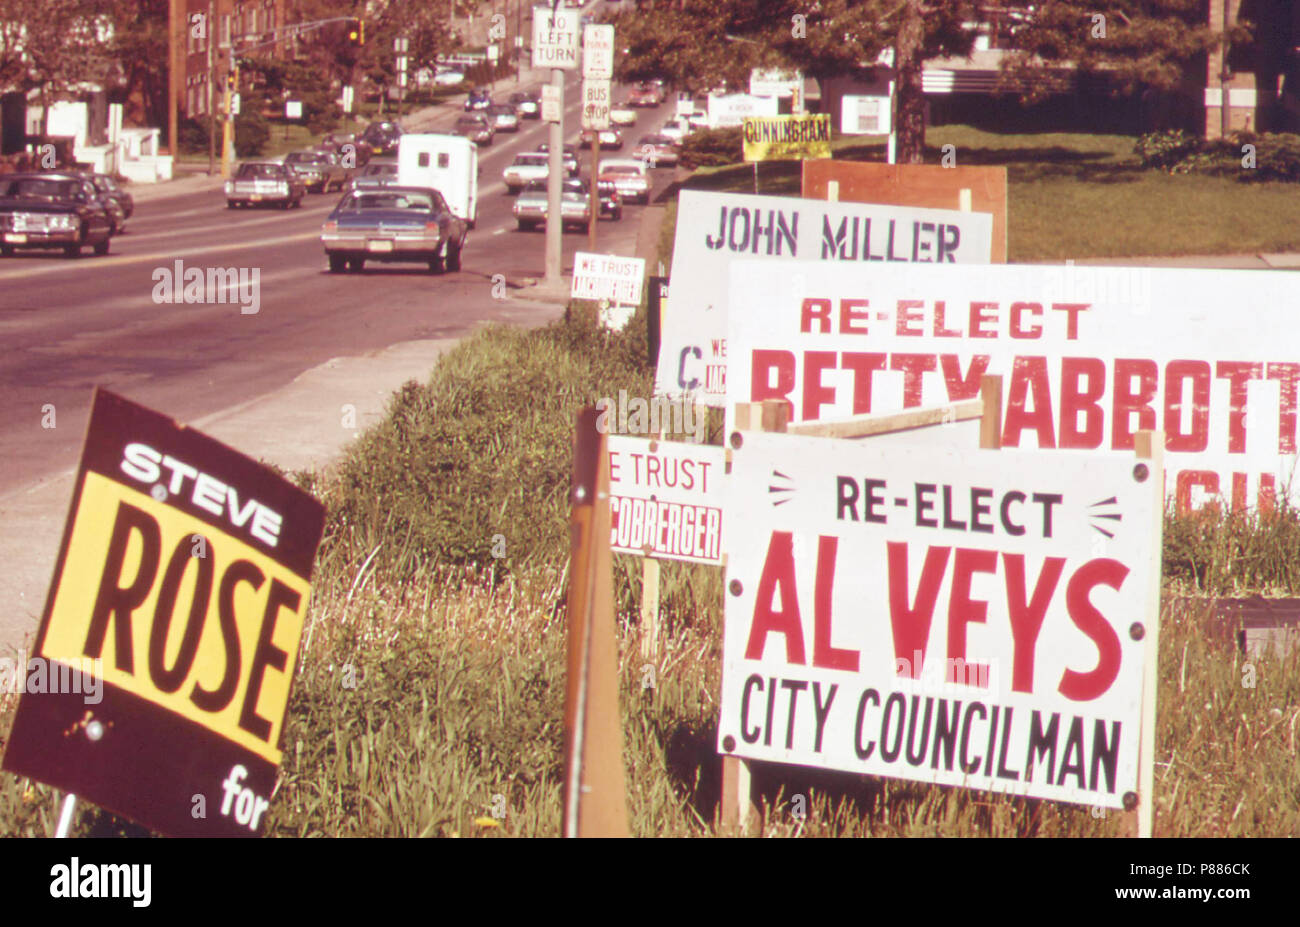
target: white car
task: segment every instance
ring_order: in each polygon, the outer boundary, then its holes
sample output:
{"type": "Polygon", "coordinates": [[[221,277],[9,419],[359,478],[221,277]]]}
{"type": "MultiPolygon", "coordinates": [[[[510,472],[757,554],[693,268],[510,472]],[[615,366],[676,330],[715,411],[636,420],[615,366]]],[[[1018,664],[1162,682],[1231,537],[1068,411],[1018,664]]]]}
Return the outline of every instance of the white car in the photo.
{"type": "Polygon", "coordinates": [[[636,125],[638,115],[635,109],[625,104],[621,104],[612,108],[609,115],[610,121],[612,125],[626,127],[636,125]]]}
{"type": "Polygon", "coordinates": [[[680,119],[676,119],[668,121],[659,131],[660,134],[680,143],[693,130],[687,121],[680,119]]]}
{"type": "Polygon", "coordinates": [[[465,76],[462,72],[452,69],[442,69],[433,77],[433,83],[438,86],[456,86],[461,84],[465,81],[465,76]]]}
{"type": "Polygon", "coordinates": [[[610,182],[614,184],[619,194],[624,200],[648,204],[651,184],[646,164],[642,160],[633,158],[616,158],[601,160],[598,180],[602,182],[610,182]]]}

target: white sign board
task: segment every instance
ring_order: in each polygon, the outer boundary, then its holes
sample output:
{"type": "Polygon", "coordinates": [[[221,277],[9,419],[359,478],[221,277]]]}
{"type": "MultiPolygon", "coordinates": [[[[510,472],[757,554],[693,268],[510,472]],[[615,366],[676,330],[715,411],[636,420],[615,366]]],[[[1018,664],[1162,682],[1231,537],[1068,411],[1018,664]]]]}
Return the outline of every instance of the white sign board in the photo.
{"type": "Polygon", "coordinates": [[[732,126],[742,126],[746,117],[778,116],[778,101],[775,97],[757,96],[742,94],[720,95],[709,94],[707,109],[707,124],[709,128],[716,128],[732,126]]]}
{"type": "Polygon", "coordinates": [[[693,95],[687,92],[679,92],[676,97],[675,104],[675,117],[680,119],[691,115],[696,112],[696,108],[693,95]]]}
{"type": "Polygon", "coordinates": [[[723,406],[727,391],[728,268],[733,259],[758,256],[785,267],[794,259],[811,258],[830,263],[870,264],[873,269],[905,261],[987,263],[991,255],[992,221],[988,214],[806,199],[683,190],[679,197],[672,271],[674,290],[664,314],[656,391],[670,396],[692,391],[703,404],[723,406]]]}
{"type": "Polygon", "coordinates": [[[589,24],[584,27],[583,36],[583,80],[612,80],[614,57],[614,33],[616,28],[612,25],[589,24]]]}
{"type": "Polygon", "coordinates": [[[749,85],[749,93],[754,96],[791,97],[800,91],[803,85],[803,72],[756,68],[751,70],[749,85]]]}
{"type": "Polygon", "coordinates": [[[574,270],[571,287],[571,298],[590,300],[607,300],[614,303],[636,306],[640,303],[645,273],[645,259],[612,255],[577,252],[574,256],[574,270]]]}
{"type": "Polygon", "coordinates": [[[1167,490],[1181,509],[1196,508],[1216,495],[1238,508],[1289,491],[1296,502],[1297,420],[1300,409],[1300,339],[1295,322],[1299,299],[1291,272],[1166,268],[990,265],[985,267],[877,265],[868,270],[827,264],[734,262],[728,340],[729,403],[783,397],[791,403],[792,421],[819,421],[958,401],[976,396],[981,374],[1004,377],[1003,447],[1129,454],[1139,429],[1165,431],[1167,490]]]}
{"type": "Polygon", "coordinates": [[[725,476],[725,449],[719,446],[660,441],[611,434],[608,438],[610,469],[611,549],[617,552],[720,565],[724,548],[722,537],[722,500],[725,476]]]}
{"type": "Polygon", "coordinates": [[[611,80],[592,80],[584,79],[582,86],[582,129],[603,130],[610,128],[610,113],[612,102],[611,80]]]}
{"type": "Polygon", "coordinates": [[[886,135],[891,132],[892,116],[891,98],[887,96],[846,96],[842,98],[841,123],[841,134],[850,135],[886,135]]]}
{"type": "Polygon", "coordinates": [[[287,119],[298,119],[302,118],[302,105],[301,101],[286,101],[285,106],[285,114],[287,119]]]}
{"type": "Polygon", "coordinates": [[[1117,808],[1137,786],[1144,654],[1156,635],[1145,610],[1159,584],[1160,557],[1154,526],[1162,511],[1158,473],[1135,471],[1135,458],[925,447],[882,451],[864,442],[746,432],[733,455],[724,525],[728,551],[719,750],[743,757],[1117,808]]]}
{"type": "Polygon", "coordinates": [[[567,9],[553,11],[546,7],[533,7],[533,41],[532,64],[533,68],[545,68],[569,70],[577,70],[579,62],[580,11],[567,9]]]}
{"type": "Polygon", "coordinates": [[[560,88],[552,84],[546,84],[541,87],[541,119],[546,122],[560,122],[562,114],[562,94],[560,88]]]}

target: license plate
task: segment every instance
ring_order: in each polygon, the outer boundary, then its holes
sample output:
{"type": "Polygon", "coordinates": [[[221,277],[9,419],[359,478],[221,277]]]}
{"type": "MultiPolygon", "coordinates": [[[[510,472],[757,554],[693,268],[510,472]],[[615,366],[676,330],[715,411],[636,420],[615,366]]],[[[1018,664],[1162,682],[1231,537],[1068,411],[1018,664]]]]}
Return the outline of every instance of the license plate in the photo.
{"type": "Polygon", "coordinates": [[[391,241],[377,240],[372,240],[367,242],[367,250],[371,252],[391,252],[393,249],[393,244],[391,241]]]}
{"type": "Polygon", "coordinates": [[[256,202],[261,201],[263,197],[261,194],[253,194],[250,198],[251,201],[256,202]]]}
{"type": "Polygon", "coordinates": [[[21,244],[25,244],[28,240],[28,236],[24,234],[6,233],[3,240],[8,243],[21,244]]]}

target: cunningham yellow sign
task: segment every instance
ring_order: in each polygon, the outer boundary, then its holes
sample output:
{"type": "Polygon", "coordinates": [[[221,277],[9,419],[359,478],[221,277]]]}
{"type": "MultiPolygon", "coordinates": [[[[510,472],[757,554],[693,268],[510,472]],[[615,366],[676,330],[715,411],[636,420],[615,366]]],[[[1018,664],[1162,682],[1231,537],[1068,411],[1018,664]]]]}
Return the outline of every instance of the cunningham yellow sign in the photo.
{"type": "Polygon", "coordinates": [[[831,118],[829,114],[746,117],[743,127],[744,161],[795,160],[831,158],[831,118]]]}

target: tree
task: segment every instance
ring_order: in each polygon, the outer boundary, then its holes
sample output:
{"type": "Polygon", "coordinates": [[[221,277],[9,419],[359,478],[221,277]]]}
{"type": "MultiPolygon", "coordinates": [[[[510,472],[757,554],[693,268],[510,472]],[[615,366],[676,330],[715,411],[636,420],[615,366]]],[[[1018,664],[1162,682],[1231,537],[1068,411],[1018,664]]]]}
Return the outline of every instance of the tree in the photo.
{"type": "MultiPolygon", "coordinates": [[[[1004,63],[1009,74],[1031,79],[1039,68],[1070,63],[1082,74],[1106,74],[1117,93],[1131,93],[1142,89],[1170,90],[1184,81],[1188,74],[1198,74],[1194,66],[1199,56],[1219,46],[1221,31],[1208,25],[1203,0],[1052,0],[1026,10],[1021,25],[1012,32],[1013,52],[1004,63]]],[[[1234,43],[1250,41],[1249,29],[1235,26],[1228,35],[1234,43]]],[[[1025,94],[1029,99],[1038,95],[1032,90],[1025,94]]]]}
{"type": "Polygon", "coordinates": [[[734,86],[745,86],[751,67],[793,68],[819,80],[858,72],[875,64],[886,49],[892,49],[900,72],[896,82],[900,161],[919,162],[923,154],[925,127],[920,68],[925,60],[939,56],[968,54],[975,35],[962,25],[976,18],[976,5],[966,0],[841,0],[680,0],[675,4],[656,3],[654,8],[620,12],[613,17],[621,54],[615,70],[620,81],[663,77],[692,92],[710,88],[723,80],[734,86]]]}
{"type": "Polygon", "coordinates": [[[107,0],[0,0],[0,79],[25,91],[37,90],[42,111],[40,135],[47,135],[50,105],[60,97],[71,95],[89,85],[103,85],[116,80],[118,70],[106,44],[110,39],[111,21],[107,0]]]}
{"type": "Polygon", "coordinates": [[[107,8],[112,34],[106,50],[115,62],[122,78],[121,95],[126,102],[138,95],[142,104],[142,112],[138,113],[145,125],[166,126],[168,117],[168,0],[114,0],[107,8]]]}

